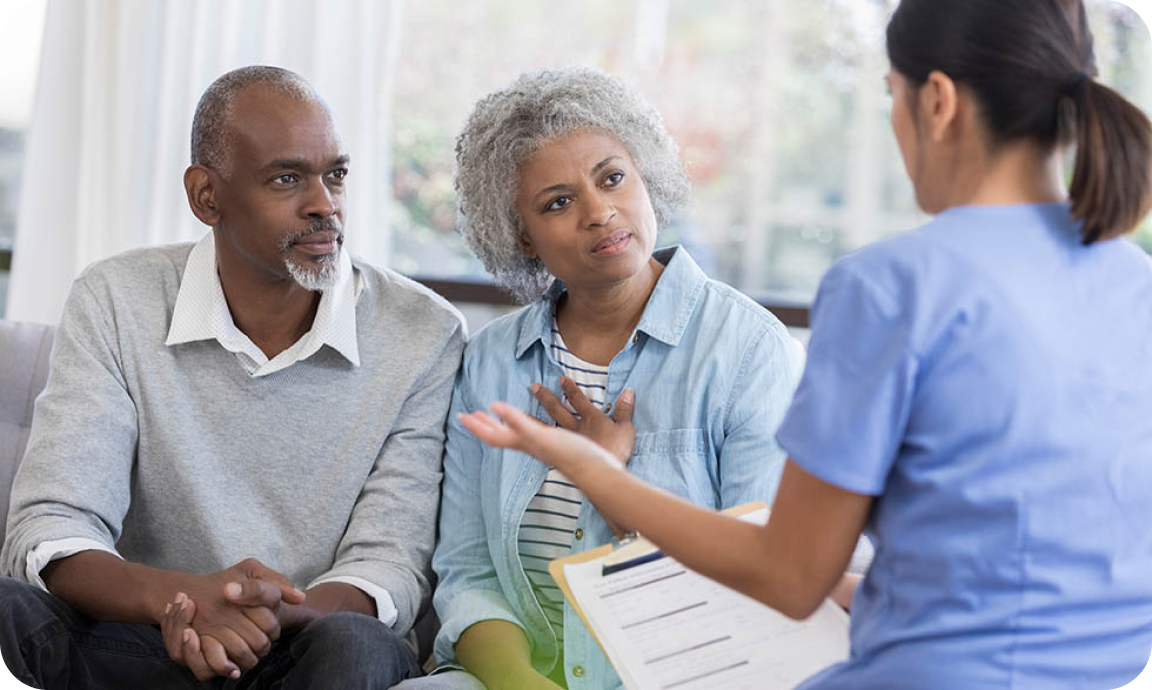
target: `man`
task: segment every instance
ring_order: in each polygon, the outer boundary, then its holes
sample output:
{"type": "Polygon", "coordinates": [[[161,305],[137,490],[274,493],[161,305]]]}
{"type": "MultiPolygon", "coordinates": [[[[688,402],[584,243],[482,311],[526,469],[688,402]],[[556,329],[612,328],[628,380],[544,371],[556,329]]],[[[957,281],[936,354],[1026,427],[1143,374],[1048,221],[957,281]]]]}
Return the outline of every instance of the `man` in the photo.
{"type": "Polygon", "coordinates": [[[6,579],[0,579],[0,646],[9,669],[22,681],[43,687],[200,687],[198,679],[235,687],[388,687],[417,672],[412,654],[402,640],[426,602],[440,481],[444,421],[465,335],[458,313],[433,293],[399,276],[354,261],[344,251],[344,181],[350,164],[327,108],[302,77],[275,67],[247,67],[226,74],[210,86],[197,106],[192,135],[192,162],[183,179],[192,212],[213,230],[198,243],[136,250],[96,263],[76,279],[61,319],[46,390],[38,400],[28,448],[14,485],[7,537],[0,560],[6,579]]]}

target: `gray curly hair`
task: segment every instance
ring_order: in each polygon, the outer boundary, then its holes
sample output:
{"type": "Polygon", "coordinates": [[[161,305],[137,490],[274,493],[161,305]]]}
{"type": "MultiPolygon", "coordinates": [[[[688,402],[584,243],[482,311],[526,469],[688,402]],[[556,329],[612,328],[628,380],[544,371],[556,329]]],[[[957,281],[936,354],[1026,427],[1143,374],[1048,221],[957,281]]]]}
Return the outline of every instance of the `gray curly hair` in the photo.
{"type": "Polygon", "coordinates": [[[690,186],[676,145],[665,128],[660,114],[635,90],[616,77],[595,69],[572,68],[524,73],[508,88],[493,92],[477,103],[457,140],[455,181],[459,229],[468,245],[497,283],[523,304],[538,300],[553,281],[552,275],[539,259],[526,256],[520,244],[526,228],[515,207],[521,163],[549,141],[577,130],[600,130],[613,135],[625,146],[647,188],[659,229],[665,228],[686,201],[690,186]]]}

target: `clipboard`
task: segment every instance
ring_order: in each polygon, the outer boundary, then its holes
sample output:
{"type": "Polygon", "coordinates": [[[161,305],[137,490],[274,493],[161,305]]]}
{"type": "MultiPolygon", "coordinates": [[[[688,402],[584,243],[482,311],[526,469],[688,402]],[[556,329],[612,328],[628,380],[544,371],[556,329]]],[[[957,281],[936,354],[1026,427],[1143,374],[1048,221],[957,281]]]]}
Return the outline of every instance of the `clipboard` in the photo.
{"type": "MultiPolygon", "coordinates": [[[[573,555],[551,561],[548,569],[550,574],[563,593],[567,602],[578,615],[588,632],[607,656],[607,651],[596,635],[584,613],[574,597],[564,572],[564,566],[583,563],[612,555],[617,550],[624,561],[642,559],[649,555],[659,552],[659,548],[641,536],[635,540],[616,549],[611,544],[607,544],[573,555]]],[[[754,501],[724,510],[723,514],[739,518],[763,510],[768,510],[767,503],[760,501],[754,501]]]]}
{"type": "MultiPolygon", "coordinates": [[[[801,621],[790,618],[759,601],[703,575],[649,544],[639,540],[614,548],[610,545],[550,562],[549,572],[628,690],[650,690],[654,688],[758,690],[795,687],[823,669],[846,660],[850,651],[848,614],[826,598],[811,616],[801,621]]],[[[766,522],[769,511],[764,503],[750,503],[722,512],[755,525],[766,522]]]]}

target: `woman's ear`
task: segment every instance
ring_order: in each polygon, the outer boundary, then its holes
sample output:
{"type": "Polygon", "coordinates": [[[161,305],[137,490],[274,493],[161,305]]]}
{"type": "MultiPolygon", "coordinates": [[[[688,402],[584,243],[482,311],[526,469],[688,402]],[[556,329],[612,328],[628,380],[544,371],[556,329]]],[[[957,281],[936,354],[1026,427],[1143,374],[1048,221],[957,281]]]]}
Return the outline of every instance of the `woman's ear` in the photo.
{"type": "Polygon", "coordinates": [[[929,140],[938,143],[944,140],[949,135],[949,130],[956,121],[959,107],[959,97],[956,83],[942,71],[932,71],[925,82],[920,88],[918,101],[920,120],[925,127],[929,140]]]}
{"type": "Polygon", "coordinates": [[[522,250],[526,256],[532,259],[538,258],[538,255],[530,238],[526,232],[522,232],[519,239],[519,243],[522,250]]]}
{"type": "Polygon", "coordinates": [[[220,220],[220,213],[217,207],[212,173],[206,168],[200,165],[193,165],[186,169],[184,176],[184,184],[190,208],[196,217],[203,223],[214,228],[220,220]]]}

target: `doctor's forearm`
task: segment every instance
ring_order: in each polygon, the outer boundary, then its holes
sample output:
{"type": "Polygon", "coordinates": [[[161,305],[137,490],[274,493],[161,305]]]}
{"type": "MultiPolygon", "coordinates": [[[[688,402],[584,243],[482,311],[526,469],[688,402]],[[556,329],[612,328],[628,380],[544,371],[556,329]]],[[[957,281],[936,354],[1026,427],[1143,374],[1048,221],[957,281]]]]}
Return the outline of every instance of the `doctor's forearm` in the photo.
{"type": "MultiPolygon", "coordinates": [[[[762,527],[700,507],[645,483],[608,463],[596,462],[576,462],[562,470],[581,488],[600,511],[639,531],[668,555],[703,574],[764,603],[791,617],[800,618],[809,616],[830,592],[846,566],[851,546],[843,557],[812,556],[813,546],[806,542],[807,532],[780,523],[762,527]]],[[[786,477],[781,486],[782,493],[792,481],[786,477]]],[[[778,516],[774,514],[772,522],[779,523],[778,516]]]]}
{"type": "Polygon", "coordinates": [[[645,483],[631,475],[602,463],[580,463],[579,467],[568,470],[569,477],[581,487],[600,512],[636,529],[670,556],[701,573],[776,608],[779,601],[790,599],[786,592],[771,591],[779,588],[765,581],[776,579],[770,577],[769,556],[761,527],[701,507],[645,483]]]}

